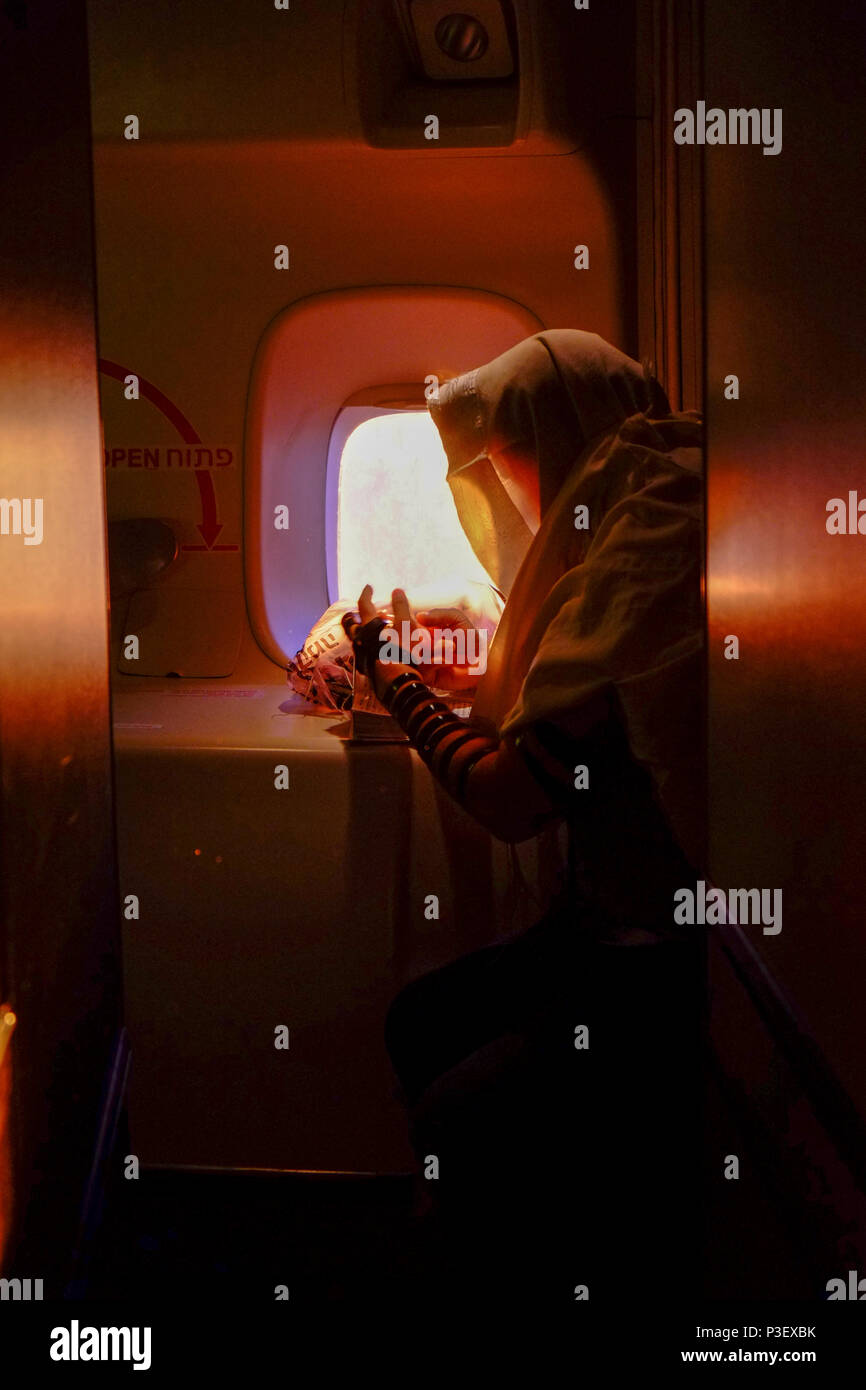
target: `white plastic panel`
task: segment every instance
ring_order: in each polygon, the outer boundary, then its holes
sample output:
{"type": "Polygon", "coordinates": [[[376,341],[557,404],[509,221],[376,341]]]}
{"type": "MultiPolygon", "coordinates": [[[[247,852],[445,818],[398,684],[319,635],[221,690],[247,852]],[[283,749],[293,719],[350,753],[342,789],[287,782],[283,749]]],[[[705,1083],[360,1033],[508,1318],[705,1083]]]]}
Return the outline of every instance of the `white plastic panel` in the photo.
{"type": "MultiPolygon", "coordinates": [[[[141,897],[141,920],[124,922],[124,997],[133,1057],[128,1103],[133,1147],[144,1163],[384,1172],[412,1168],[404,1117],[383,1043],[388,1005],[406,982],[529,922],[539,913],[532,898],[515,899],[505,846],[494,841],[445,796],[411,748],[349,745],[344,717],[318,718],[293,712],[283,687],[179,681],[114,697],[120,882],[141,897]],[[291,1031],[288,1051],[274,1049],[274,1027],[282,1023],[291,1031]],[[290,791],[274,791],[275,764],[289,768],[290,791]],[[440,918],[428,921],[423,907],[430,892],[439,898],[440,918]]],[[[537,891],[536,841],[519,850],[534,895],[537,891]]]]}

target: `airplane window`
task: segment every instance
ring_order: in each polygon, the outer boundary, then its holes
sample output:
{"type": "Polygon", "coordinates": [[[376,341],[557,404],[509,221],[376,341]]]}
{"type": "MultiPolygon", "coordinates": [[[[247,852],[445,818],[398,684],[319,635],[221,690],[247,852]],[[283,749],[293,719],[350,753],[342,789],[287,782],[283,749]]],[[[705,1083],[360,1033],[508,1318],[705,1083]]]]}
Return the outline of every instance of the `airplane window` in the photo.
{"type": "Polygon", "coordinates": [[[469,581],[491,582],[462,530],[446,478],[447,462],[436,427],[426,411],[379,412],[355,426],[346,439],[339,462],[337,516],[337,596],[354,599],[366,583],[372,583],[377,601],[388,599],[394,586],[404,587],[408,594],[441,586],[444,594],[469,581]]]}

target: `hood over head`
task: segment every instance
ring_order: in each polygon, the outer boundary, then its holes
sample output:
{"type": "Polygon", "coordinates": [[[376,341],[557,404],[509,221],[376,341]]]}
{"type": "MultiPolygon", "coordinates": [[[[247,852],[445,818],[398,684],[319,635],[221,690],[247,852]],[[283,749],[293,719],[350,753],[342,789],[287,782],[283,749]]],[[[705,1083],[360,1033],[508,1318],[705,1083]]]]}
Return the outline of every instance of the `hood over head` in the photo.
{"type": "Polygon", "coordinates": [[[534,472],[542,520],[589,443],[606,435],[634,415],[665,417],[671,410],[662,388],[640,365],[593,333],[561,329],[541,332],[516,345],[486,365],[444,383],[428,408],[440,434],[448,461],[448,479],[463,529],[494,583],[508,593],[536,529],[520,502],[521,481],[534,472]]]}

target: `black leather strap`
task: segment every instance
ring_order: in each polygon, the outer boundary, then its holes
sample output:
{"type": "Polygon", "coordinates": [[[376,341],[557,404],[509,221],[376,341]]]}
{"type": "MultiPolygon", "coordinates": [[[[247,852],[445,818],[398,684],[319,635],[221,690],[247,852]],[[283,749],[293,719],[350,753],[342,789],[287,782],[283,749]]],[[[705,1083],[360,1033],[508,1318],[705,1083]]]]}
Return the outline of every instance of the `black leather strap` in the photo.
{"type": "MultiPolygon", "coordinates": [[[[473,767],[484,757],[497,751],[498,742],[481,734],[463,719],[452,712],[414,672],[401,672],[386,688],[383,698],[385,706],[407,735],[433,773],[449,793],[463,804],[469,775],[473,767]]],[[[378,616],[361,625],[348,613],[343,619],[343,627],[352,638],[357,670],[371,677],[380,651],[382,631],[389,625],[385,619],[378,616]]]]}
{"type": "Polygon", "coordinates": [[[496,751],[498,746],[495,740],[480,734],[473,726],[449,709],[419,677],[407,672],[396,678],[385,693],[384,701],[393,718],[398,722],[432,772],[451,795],[463,803],[469,773],[480,759],[496,751]]]}
{"type": "Polygon", "coordinates": [[[369,678],[373,676],[375,664],[379,658],[382,631],[391,625],[380,614],[362,624],[358,622],[354,614],[346,613],[341,620],[343,628],[352,641],[355,669],[363,675],[369,678]]]}

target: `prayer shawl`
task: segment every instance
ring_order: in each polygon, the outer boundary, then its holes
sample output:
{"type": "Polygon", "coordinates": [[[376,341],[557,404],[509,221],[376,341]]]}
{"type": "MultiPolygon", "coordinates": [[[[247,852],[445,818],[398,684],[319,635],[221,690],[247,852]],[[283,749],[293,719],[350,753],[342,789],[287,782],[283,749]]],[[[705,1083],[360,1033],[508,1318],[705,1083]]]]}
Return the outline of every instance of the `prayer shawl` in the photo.
{"type": "Polygon", "coordinates": [[[473,717],[507,737],[538,721],[560,721],[574,734],[592,726],[613,703],[635,758],[649,771],[659,802],[689,861],[699,863],[704,812],[701,739],[703,650],[702,571],[702,423],[697,413],[672,414],[662,389],[640,366],[596,335],[572,330],[548,330],[528,339],[481,368],[444,384],[430,408],[448,457],[448,477],[461,523],[483,565],[508,598],[473,706],[473,717]],[[539,480],[542,524],[534,536],[511,498],[509,464],[534,460],[539,480]]]}

